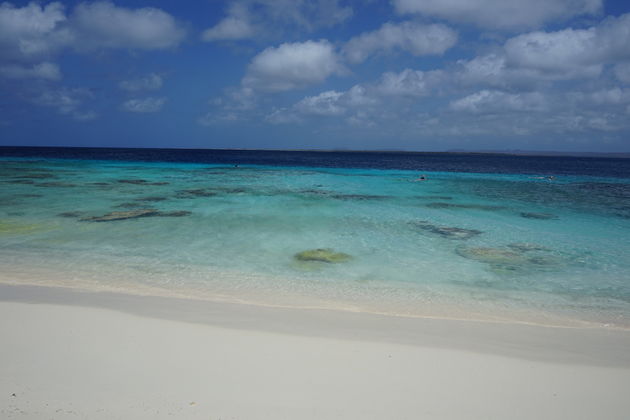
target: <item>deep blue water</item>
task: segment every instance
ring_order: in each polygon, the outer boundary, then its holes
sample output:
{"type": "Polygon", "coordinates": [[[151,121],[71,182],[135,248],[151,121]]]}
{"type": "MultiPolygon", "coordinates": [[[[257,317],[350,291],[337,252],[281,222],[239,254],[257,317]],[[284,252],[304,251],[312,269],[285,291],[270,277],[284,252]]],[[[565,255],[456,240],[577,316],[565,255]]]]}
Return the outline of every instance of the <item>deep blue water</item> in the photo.
{"type": "Polygon", "coordinates": [[[9,157],[24,157],[54,159],[80,159],[155,162],[261,165],[303,167],[391,169],[419,171],[513,174],[562,175],[582,175],[598,177],[630,178],[630,159],[617,158],[528,156],[470,153],[418,153],[396,152],[342,152],[238,150],[186,149],[128,149],[114,148],[0,147],[0,156],[9,157]]]}

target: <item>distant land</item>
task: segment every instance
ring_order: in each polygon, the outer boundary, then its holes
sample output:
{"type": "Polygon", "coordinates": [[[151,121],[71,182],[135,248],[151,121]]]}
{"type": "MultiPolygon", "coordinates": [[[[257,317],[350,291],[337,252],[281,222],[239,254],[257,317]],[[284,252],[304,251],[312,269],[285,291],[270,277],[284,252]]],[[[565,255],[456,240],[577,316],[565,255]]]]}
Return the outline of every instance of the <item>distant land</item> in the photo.
{"type": "Polygon", "coordinates": [[[630,152],[574,152],[552,151],[538,151],[516,150],[462,150],[457,149],[453,150],[448,150],[447,153],[469,153],[492,154],[522,155],[525,156],[561,156],[584,157],[598,157],[621,158],[630,158],[630,152]]]}

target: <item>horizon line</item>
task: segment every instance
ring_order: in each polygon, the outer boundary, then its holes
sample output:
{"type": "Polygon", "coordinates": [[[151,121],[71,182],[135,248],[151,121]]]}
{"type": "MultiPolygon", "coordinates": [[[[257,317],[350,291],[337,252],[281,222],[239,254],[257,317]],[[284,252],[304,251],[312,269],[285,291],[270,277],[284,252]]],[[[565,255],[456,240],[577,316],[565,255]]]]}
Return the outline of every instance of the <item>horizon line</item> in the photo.
{"type": "Polygon", "coordinates": [[[293,149],[271,148],[220,148],[179,147],[173,146],[169,147],[107,146],[57,146],[49,145],[45,146],[41,145],[0,145],[0,148],[23,148],[44,149],[48,148],[73,149],[117,149],[140,150],[206,150],[229,151],[256,151],[279,152],[308,152],[331,153],[387,153],[410,154],[475,154],[498,155],[525,156],[550,156],[613,157],[630,158],[630,151],[624,152],[600,152],[578,151],[562,151],[552,150],[548,151],[540,150],[506,149],[452,149],[440,151],[407,150],[405,149],[349,149],[345,148],[321,149],[315,149],[299,148],[293,149]]]}

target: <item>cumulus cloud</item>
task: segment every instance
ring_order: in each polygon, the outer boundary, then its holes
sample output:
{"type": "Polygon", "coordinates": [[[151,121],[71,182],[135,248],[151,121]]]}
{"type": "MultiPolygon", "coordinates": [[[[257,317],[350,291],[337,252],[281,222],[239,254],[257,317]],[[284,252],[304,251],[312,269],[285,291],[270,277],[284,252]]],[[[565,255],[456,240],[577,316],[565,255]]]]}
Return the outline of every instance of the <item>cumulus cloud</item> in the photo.
{"type": "Polygon", "coordinates": [[[0,76],[9,79],[39,79],[55,81],[60,80],[62,76],[58,66],[56,64],[48,62],[43,62],[31,66],[27,66],[15,64],[0,66],[0,76]]]}
{"type": "Polygon", "coordinates": [[[60,114],[69,116],[77,120],[85,121],[96,118],[96,114],[91,111],[84,111],[80,109],[85,101],[92,98],[93,94],[89,90],[80,88],[67,88],[63,87],[56,89],[47,89],[41,92],[30,100],[36,105],[55,108],[60,114]]]}
{"type": "Polygon", "coordinates": [[[130,9],[116,6],[110,2],[80,3],[70,15],[66,15],[64,6],[57,1],[44,6],[34,2],[22,7],[17,7],[10,3],[1,3],[0,8],[0,59],[22,62],[35,62],[50,58],[64,49],[73,49],[77,51],[86,51],[101,48],[144,49],[162,49],[176,46],[184,39],[185,32],[172,16],[158,9],[149,7],[136,9],[130,9]]]}
{"type": "Polygon", "coordinates": [[[296,123],[304,121],[304,117],[338,117],[348,115],[355,115],[362,110],[369,109],[378,103],[378,99],[371,94],[366,87],[360,85],[356,85],[346,91],[334,91],[336,90],[325,91],[317,95],[305,97],[289,108],[284,108],[276,109],[266,117],[266,121],[276,124],[296,123]]]}
{"type": "Polygon", "coordinates": [[[392,117],[391,112],[401,111],[420,97],[429,95],[443,81],[443,71],[424,72],[410,69],[406,69],[398,73],[392,72],[386,72],[374,83],[358,84],[345,91],[328,90],[313,96],[307,96],[290,107],[277,109],[271,114],[267,116],[267,121],[274,123],[294,123],[303,122],[308,117],[344,117],[348,123],[361,126],[374,125],[374,120],[392,117]],[[387,104],[386,109],[381,105],[387,104]]]}
{"type": "Polygon", "coordinates": [[[587,95],[590,102],[599,105],[617,105],[630,103],[630,89],[624,89],[617,87],[613,87],[615,88],[597,90],[587,95]]]}
{"type": "Polygon", "coordinates": [[[0,5],[0,58],[7,60],[26,62],[38,61],[51,56],[72,42],[74,36],[66,25],[67,20],[63,4],[55,2],[42,6],[36,3],[30,3],[26,6],[20,8],[6,2],[0,5]]]}
{"type": "Polygon", "coordinates": [[[599,14],[602,9],[602,0],[531,0],[527,1],[519,0],[392,0],[397,13],[406,14],[418,14],[437,17],[456,22],[471,23],[484,28],[497,29],[509,29],[535,27],[554,21],[563,21],[576,16],[599,14]]]}
{"type": "Polygon", "coordinates": [[[246,5],[241,3],[233,3],[230,8],[227,16],[214,26],[206,30],[202,34],[202,39],[205,41],[230,40],[246,39],[254,36],[256,32],[254,26],[251,22],[251,17],[248,9],[246,5]]]}
{"type": "Polygon", "coordinates": [[[400,50],[408,52],[415,56],[428,55],[439,55],[457,43],[457,33],[443,24],[426,25],[413,22],[404,22],[399,24],[385,23],[376,31],[364,33],[348,41],[344,48],[345,54],[349,61],[355,63],[362,62],[374,53],[400,50]]]}
{"type": "Polygon", "coordinates": [[[148,97],[146,98],[137,98],[128,100],[123,103],[121,107],[124,111],[138,113],[151,113],[160,111],[166,101],[166,97],[148,97]]]}
{"type": "Polygon", "coordinates": [[[577,69],[587,74],[598,75],[603,64],[630,58],[630,14],[626,14],[617,18],[612,17],[605,20],[599,25],[585,29],[569,29],[553,32],[533,32],[517,36],[508,40],[504,47],[507,60],[512,65],[547,72],[571,72],[577,69]]]}
{"type": "Polygon", "coordinates": [[[627,84],[630,84],[630,63],[620,63],[615,66],[614,71],[616,78],[620,81],[627,84]]]}
{"type": "Polygon", "coordinates": [[[492,90],[483,90],[451,102],[450,106],[451,110],[475,113],[503,113],[507,111],[515,111],[519,112],[526,111],[542,111],[546,109],[546,101],[544,96],[538,92],[520,93],[510,93],[492,90]]]}
{"type": "Polygon", "coordinates": [[[328,41],[308,41],[301,43],[284,43],[277,47],[269,47],[254,57],[248,67],[247,74],[241,83],[245,87],[260,91],[274,92],[295,89],[322,82],[330,75],[343,72],[343,68],[333,47],[328,41]]]}
{"type": "Polygon", "coordinates": [[[432,89],[441,83],[444,77],[444,73],[438,70],[427,72],[409,69],[406,69],[399,73],[391,72],[387,72],[382,75],[380,83],[377,86],[378,91],[384,95],[395,96],[406,96],[415,97],[428,95],[432,89]]]}
{"type": "Polygon", "coordinates": [[[120,89],[125,90],[130,92],[147,91],[159,90],[163,84],[163,80],[161,76],[155,73],[151,73],[146,76],[134,79],[126,80],[120,82],[119,85],[120,89]]]}
{"type": "Polygon", "coordinates": [[[206,41],[235,40],[255,38],[273,32],[278,32],[287,27],[296,27],[302,30],[311,31],[317,28],[333,26],[344,21],[353,15],[353,9],[348,6],[341,6],[337,0],[236,0],[229,3],[226,16],[215,25],[205,30],[202,34],[202,39],[206,41]]]}
{"type": "Polygon", "coordinates": [[[501,88],[516,88],[531,87],[538,84],[562,80],[581,79],[594,79],[600,76],[605,66],[617,64],[614,68],[615,75],[621,81],[630,80],[630,73],[625,80],[625,63],[630,56],[630,51],[627,47],[630,42],[630,13],[616,18],[608,18],[598,25],[585,29],[568,29],[552,32],[535,31],[516,36],[507,40],[503,46],[494,52],[479,56],[469,60],[458,60],[454,72],[455,79],[465,85],[483,85],[501,88]]]}
{"type": "Polygon", "coordinates": [[[110,2],[97,2],[93,3],[81,3],[74,10],[71,20],[72,27],[80,35],[76,39],[76,47],[81,48],[91,49],[98,48],[149,49],[162,49],[174,47],[184,39],[185,32],[171,15],[159,9],[151,7],[132,9],[116,6],[110,2]]]}
{"type": "Polygon", "coordinates": [[[304,114],[326,116],[336,116],[345,113],[345,108],[340,105],[339,101],[343,94],[336,91],[325,91],[318,95],[304,98],[295,105],[296,110],[304,114]]]}

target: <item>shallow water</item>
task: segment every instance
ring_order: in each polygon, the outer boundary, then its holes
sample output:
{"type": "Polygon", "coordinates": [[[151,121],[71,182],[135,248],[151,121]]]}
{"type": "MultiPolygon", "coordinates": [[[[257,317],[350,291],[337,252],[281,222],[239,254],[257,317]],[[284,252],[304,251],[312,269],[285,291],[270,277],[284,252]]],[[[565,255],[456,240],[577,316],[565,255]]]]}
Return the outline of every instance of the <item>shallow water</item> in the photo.
{"type": "Polygon", "coordinates": [[[386,169],[228,164],[4,157],[0,161],[0,263],[3,268],[2,281],[62,285],[92,289],[238,300],[273,305],[326,307],[409,315],[503,320],[564,325],[595,325],[630,326],[630,182],[622,176],[597,176],[574,173],[550,179],[531,173],[486,173],[426,171],[427,181],[415,181],[419,172],[392,168],[386,169]],[[311,249],[327,249],[352,256],[343,262],[300,261],[295,254],[311,249]]]}

